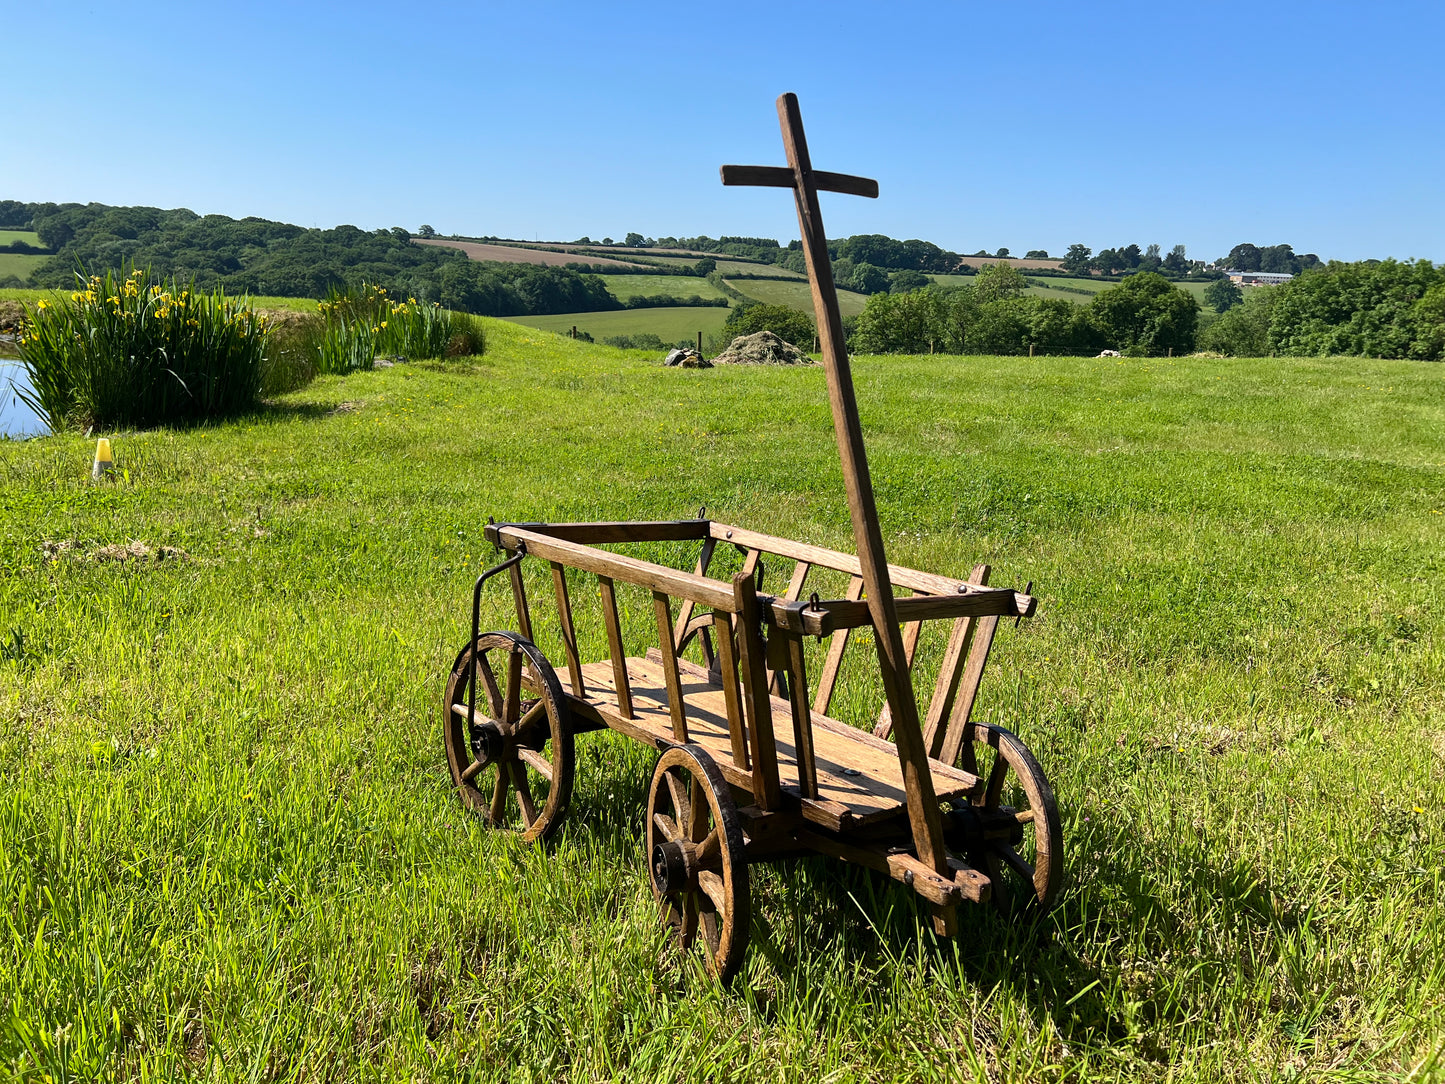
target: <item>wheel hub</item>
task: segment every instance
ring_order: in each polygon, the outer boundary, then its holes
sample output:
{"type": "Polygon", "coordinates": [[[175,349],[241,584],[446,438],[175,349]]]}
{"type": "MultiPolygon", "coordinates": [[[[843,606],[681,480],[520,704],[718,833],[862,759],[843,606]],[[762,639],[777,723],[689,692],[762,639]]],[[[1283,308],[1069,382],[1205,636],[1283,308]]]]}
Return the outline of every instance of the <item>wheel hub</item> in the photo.
{"type": "Polygon", "coordinates": [[[674,895],[688,886],[688,876],[686,858],[682,846],[675,842],[661,842],[654,846],[651,858],[651,873],[656,890],[660,895],[668,896],[674,895]]]}
{"type": "Polygon", "coordinates": [[[472,746],[474,758],[484,763],[492,763],[501,757],[503,750],[503,738],[500,730],[494,723],[485,723],[473,727],[472,746]]]}

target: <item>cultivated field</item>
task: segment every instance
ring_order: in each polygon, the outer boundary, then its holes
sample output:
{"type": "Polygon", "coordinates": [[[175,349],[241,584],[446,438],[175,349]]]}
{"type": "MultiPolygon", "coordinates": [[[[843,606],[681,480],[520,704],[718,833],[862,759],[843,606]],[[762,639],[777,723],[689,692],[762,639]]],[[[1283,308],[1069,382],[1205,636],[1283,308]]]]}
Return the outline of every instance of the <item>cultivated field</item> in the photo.
{"type": "MultiPolygon", "coordinates": [[[[731,258],[711,256],[716,262],[717,270],[724,275],[741,274],[764,274],[786,278],[795,278],[806,282],[806,276],[797,274],[777,265],[731,258]]],[[[692,265],[696,263],[696,259],[683,259],[660,257],[654,262],[677,265],[692,265]]]]}
{"type": "MultiPolygon", "coordinates": [[[[787,306],[805,312],[811,317],[814,311],[810,286],[805,278],[796,282],[767,279],[727,279],[728,284],[747,296],[764,303],[787,306]]],[[[840,289],[838,295],[840,312],[846,316],[861,313],[867,301],[867,295],[840,289]]]]}
{"type": "Polygon", "coordinates": [[[1063,262],[1059,259],[1033,259],[1009,257],[1003,258],[987,256],[964,256],[961,261],[972,267],[976,267],[998,263],[1006,263],[1022,271],[1043,269],[1048,270],[1060,270],[1063,262]]]}
{"type": "Polygon", "coordinates": [[[698,331],[710,336],[720,330],[728,315],[729,308],[710,307],[664,307],[540,316],[521,316],[508,318],[512,322],[559,334],[568,334],[573,326],[589,333],[597,340],[613,336],[652,333],[669,342],[694,339],[698,331]]]}
{"type": "MultiPolygon", "coordinates": [[[[604,733],[580,737],[573,813],[546,851],[484,829],[454,799],[441,747],[438,696],[467,624],[472,579],[496,558],[481,536],[485,519],[683,517],[695,511],[821,544],[849,546],[848,521],[821,369],[662,370],[653,359],[488,321],[488,356],[324,379],[239,422],[114,437],[120,479],[88,483],[93,441],[72,435],[0,446],[0,997],[0,1064],[17,1079],[1244,1081],[1440,1080],[1445,1029],[1445,416],[1435,366],[1363,359],[1156,360],[858,357],[853,364],[891,559],[955,575],[988,560],[1000,585],[1034,581],[1040,615],[999,635],[978,712],[1019,732],[1050,772],[1064,815],[1069,883],[1058,911],[1036,928],[968,910],[957,942],[935,941],[910,894],[861,871],[817,859],[755,871],[752,950],[736,988],[725,992],[665,954],[641,854],[641,802],[654,754],[604,733]]],[[[867,661],[845,675],[838,713],[866,726],[880,701],[867,661]]],[[[603,650],[593,580],[573,582],[584,655],[603,650]]],[[[625,636],[635,644],[652,634],[651,599],[623,591],[625,636]]],[[[533,604],[542,650],[561,657],[551,609],[533,604]]],[[[511,625],[505,594],[486,590],[483,626],[511,625]]],[[[929,688],[941,646],[925,638],[914,673],[929,688]]],[[[693,553],[660,544],[643,555],[690,565],[693,553]]],[[[546,564],[527,571],[534,600],[548,597],[546,564]]]]}
{"type": "Polygon", "coordinates": [[[511,263],[528,263],[549,266],[564,266],[570,263],[588,263],[604,265],[641,266],[630,261],[563,253],[558,251],[503,245],[433,239],[412,238],[414,243],[462,250],[472,260],[511,263]]]}
{"type": "Polygon", "coordinates": [[[608,291],[623,301],[636,296],[653,296],[667,294],[683,298],[695,296],[707,299],[727,296],[706,279],[689,276],[657,275],[640,275],[602,275],[608,291]]]}

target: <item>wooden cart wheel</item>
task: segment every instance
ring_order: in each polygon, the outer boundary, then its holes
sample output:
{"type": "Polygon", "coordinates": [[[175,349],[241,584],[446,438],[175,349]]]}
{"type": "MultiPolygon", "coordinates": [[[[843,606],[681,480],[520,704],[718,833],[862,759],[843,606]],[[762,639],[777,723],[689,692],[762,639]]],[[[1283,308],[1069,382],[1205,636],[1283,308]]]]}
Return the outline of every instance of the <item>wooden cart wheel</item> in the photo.
{"type": "Polygon", "coordinates": [[[1001,911],[1017,905],[1040,915],[1052,908],[1063,881],[1062,831],[1055,794],[1038,762],[1015,734],[1002,727],[972,723],[972,740],[965,742],[962,752],[963,768],[983,778],[982,792],[971,802],[984,831],[973,840],[973,858],[993,881],[992,900],[1001,911]]]}
{"type": "Polygon", "coordinates": [[[652,888],[661,908],[663,922],[673,929],[678,945],[688,950],[701,930],[706,947],[708,971],[727,984],[741,967],[748,942],[751,910],[748,868],[744,856],[744,835],[730,789],[711,757],[699,746],[691,744],[668,748],[659,760],[652,777],[648,798],[645,839],[652,888]]]}
{"type": "Polygon", "coordinates": [[[571,797],[574,774],[574,746],[565,696],[554,670],[534,644],[512,632],[489,632],[478,637],[474,646],[461,650],[448,677],[444,699],[444,740],[452,777],[465,806],[480,813],[495,828],[520,821],[523,840],[546,839],[557,827],[571,797]],[[477,679],[474,718],[466,719],[471,675],[477,679]]]}

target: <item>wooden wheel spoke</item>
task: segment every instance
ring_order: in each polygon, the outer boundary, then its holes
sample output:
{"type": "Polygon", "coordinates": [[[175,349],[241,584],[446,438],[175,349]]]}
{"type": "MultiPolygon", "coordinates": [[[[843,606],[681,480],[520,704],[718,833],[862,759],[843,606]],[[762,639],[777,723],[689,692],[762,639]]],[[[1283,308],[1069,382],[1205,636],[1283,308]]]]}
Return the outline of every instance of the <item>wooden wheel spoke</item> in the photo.
{"type": "Polygon", "coordinates": [[[690,805],[687,795],[686,784],[677,772],[669,771],[666,776],[667,785],[676,821],[679,826],[684,826],[690,824],[690,805]]]}
{"type": "Polygon", "coordinates": [[[709,826],[710,808],[706,794],[702,793],[702,783],[695,777],[690,777],[689,813],[686,823],[686,838],[691,842],[700,844],[706,837],[709,826]]]}
{"type": "Polygon", "coordinates": [[[716,873],[708,870],[703,870],[698,875],[698,885],[702,892],[715,910],[721,914],[726,914],[727,908],[727,901],[726,888],[723,878],[716,873]]]}
{"type": "Polygon", "coordinates": [[[516,791],[524,825],[530,828],[537,818],[538,812],[534,802],[527,782],[525,769],[520,761],[511,761],[506,765],[512,777],[514,789],[516,791]]]}
{"type": "Polygon", "coordinates": [[[500,765],[497,774],[492,793],[489,810],[489,816],[491,824],[500,825],[503,821],[505,814],[507,787],[507,774],[505,765],[500,765]]]}
{"type": "Polygon", "coordinates": [[[512,729],[513,734],[520,737],[536,725],[541,720],[545,720],[550,724],[547,714],[547,707],[545,701],[539,699],[523,714],[512,729]]]}
{"type": "Polygon", "coordinates": [[[694,859],[698,866],[706,868],[720,864],[721,858],[721,838],[718,830],[715,826],[697,846],[694,859]]]}
{"type": "Polygon", "coordinates": [[[1000,846],[995,849],[998,855],[1013,871],[1030,884],[1035,883],[1036,869],[1017,853],[1012,847],[1000,846]]]}
{"type": "Polygon", "coordinates": [[[494,720],[500,719],[503,706],[503,698],[492,669],[488,652],[483,652],[478,655],[476,669],[481,679],[486,696],[485,700],[489,716],[494,720]]]}
{"type": "Polygon", "coordinates": [[[661,833],[666,841],[675,842],[681,838],[681,832],[672,818],[662,813],[654,813],[653,818],[654,824],[661,833]]]}
{"type": "Polygon", "coordinates": [[[1031,809],[1017,810],[1014,814],[1015,821],[1020,824],[1030,824],[1034,822],[1035,818],[1035,812],[1031,809]]]}
{"type": "Polygon", "coordinates": [[[499,721],[511,724],[516,724],[520,716],[520,698],[522,669],[524,657],[520,650],[514,649],[508,656],[507,681],[505,696],[499,721]]]}
{"type": "Polygon", "coordinates": [[[482,760],[476,760],[466,769],[462,773],[462,782],[469,783],[487,766],[487,762],[482,760]]]}
{"type": "Polygon", "coordinates": [[[989,773],[985,789],[985,805],[993,807],[998,805],[1002,792],[1003,785],[1008,772],[1008,763],[1004,756],[999,753],[996,758],[989,773]]]}
{"type": "MultiPolygon", "coordinates": [[[[516,751],[519,760],[526,766],[530,767],[551,784],[553,777],[553,767],[551,761],[542,753],[523,746],[517,746],[516,751]]],[[[525,766],[518,764],[516,771],[525,772],[525,766]]]]}

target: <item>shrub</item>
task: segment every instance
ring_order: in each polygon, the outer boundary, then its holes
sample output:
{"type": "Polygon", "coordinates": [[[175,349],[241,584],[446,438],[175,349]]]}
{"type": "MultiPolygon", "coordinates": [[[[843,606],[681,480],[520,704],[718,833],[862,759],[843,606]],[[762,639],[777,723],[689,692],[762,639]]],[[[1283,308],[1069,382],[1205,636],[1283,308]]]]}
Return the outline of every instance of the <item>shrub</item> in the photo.
{"type": "Polygon", "coordinates": [[[56,430],[93,425],[142,427],[224,415],[253,407],[260,392],[266,344],[266,320],[242,301],[229,300],[220,289],[200,294],[187,285],[153,279],[148,271],[135,269],[122,277],[108,271],[104,277],[77,275],[80,287],[67,301],[38,301],[33,310],[27,307],[19,354],[35,391],[25,401],[56,430]]]}
{"type": "Polygon", "coordinates": [[[1191,295],[1154,272],[1141,272],[1125,278],[1120,285],[1100,292],[1089,305],[1089,315],[1105,342],[1112,348],[1122,351],[1139,345],[1149,354],[1162,354],[1171,347],[1176,353],[1186,353],[1194,348],[1199,306],[1191,295]]]}
{"type": "Polygon", "coordinates": [[[753,304],[734,308],[723,326],[722,333],[724,339],[753,334],[764,330],[769,331],[791,344],[807,350],[811,348],[814,336],[814,325],[812,319],[804,313],[786,306],[766,304],[753,304]]]}
{"type": "Polygon", "coordinates": [[[1273,310],[1281,287],[1251,287],[1241,304],[1230,308],[1209,324],[1199,335],[1199,346],[1205,350],[1238,357],[1263,357],[1271,354],[1270,335],[1273,310]]]}
{"type": "Polygon", "coordinates": [[[671,348],[660,336],[650,332],[642,332],[634,334],[604,337],[603,344],[624,349],[653,350],[666,350],[671,348]]]}
{"type": "Polygon", "coordinates": [[[449,311],[449,335],[444,354],[448,357],[474,356],[484,354],[486,350],[486,335],[480,320],[469,314],[449,311]]]}
{"type": "Polygon", "coordinates": [[[945,322],[945,305],[943,296],[936,288],[930,287],[908,293],[897,294],[883,293],[872,295],[858,319],[851,347],[861,353],[927,353],[941,344],[945,322]]]}

